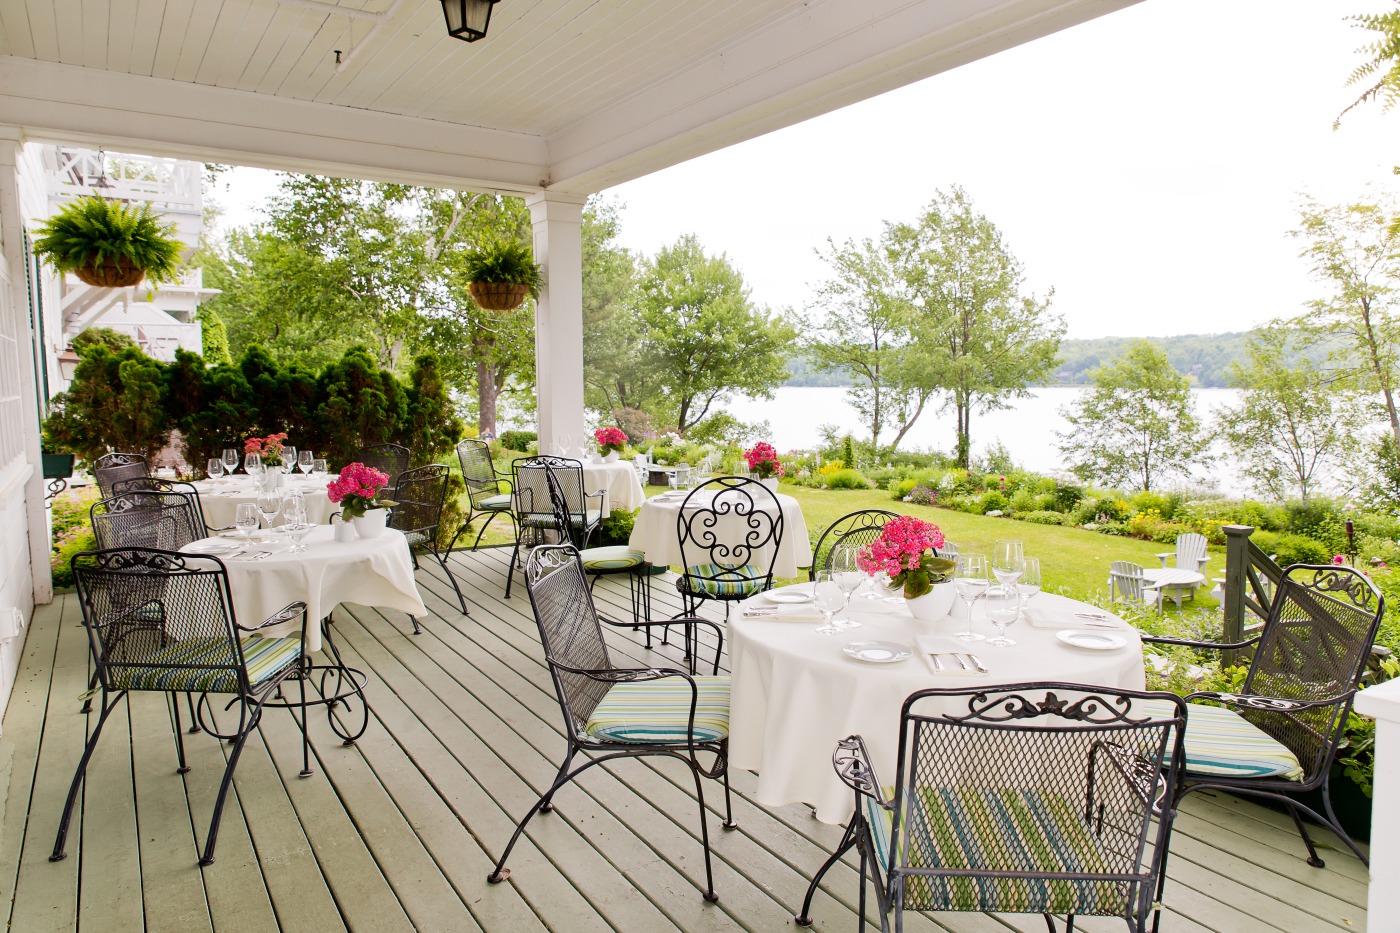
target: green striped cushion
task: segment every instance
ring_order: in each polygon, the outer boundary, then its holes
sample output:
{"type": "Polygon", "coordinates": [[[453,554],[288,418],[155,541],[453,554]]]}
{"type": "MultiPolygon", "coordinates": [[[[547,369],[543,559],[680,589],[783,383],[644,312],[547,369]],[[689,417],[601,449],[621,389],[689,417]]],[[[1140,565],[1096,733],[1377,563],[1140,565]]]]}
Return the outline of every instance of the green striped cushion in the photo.
{"type": "MultiPolygon", "coordinates": [[[[1281,777],[1287,780],[1300,781],[1305,773],[1296,755],[1288,748],[1231,709],[1189,702],[1185,735],[1186,769],[1193,774],[1245,778],[1281,777]]],[[[1170,713],[1164,705],[1153,712],[1167,717],[1170,713]]],[[[1152,701],[1146,701],[1148,706],[1156,706],[1152,701]]]]}
{"type": "MultiPolygon", "coordinates": [[[[900,846],[910,868],[1035,871],[1049,874],[1122,872],[1135,866],[1114,864],[1084,818],[1082,801],[1070,800],[1055,790],[975,787],[976,788],[921,788],[908,825],[901,835],[900,846]]],[[[907,876],[907,909],[1094,915],[1120,915],[1127,898],[1127,882],[1065,879],[1024,879],[915,875],[907,876]]],[[[872,832],[882,861],[887,855],[890,819],[887,814],[878,822],[872,818],[872,832]]]]}
{"type": "MultiPolygon", "coordinates": [[[[532,513],[524,516],[523,523],[526,527],[541,528],[555,528],[555,522],[551,513],[532,513]]],[[[586,513],[586,526],[592,526],[600,520],[600,511],[595,509],[589,509],[586,513]]],[[[573,520],[575,525],[579,525],[579,513],[573,513],[573,520]]]]}
{"type": "MultiPolygon", "coordinates": [[[[112,667],[112,674],[117,690],[165,690],[185,692],[233,693],[238,691],[237,676],[231,668],[236,665],[228,637],[201,637],[174,642],[155,651],[138,666],[126,662],[112,667]]],[[[301,636],[280,638],[245,637],[240,639],[250,684],[255,686],[281,671],[301,656],[301,636]]]]}
{"type": "Polygon", "coordinates": [[[635,568],[645,562],[645,553],[624,545],[613,546],[589,548],[582,551],[580,555],[585,570],[597,572],[635,568]]]}
{"type": "Polygon", "coordinates": [[[766,574],[753,564],[735,565],[721,565],[705,563],[688,567],[685,575],[680,582],[688,591],[713,596],[733,596],[746,597],[762,590],[766,574]]]}
{"type": "Polygon", "coordinates": [[[510,494],[501,494],[488,497],[484,499],[480,502],[479,507],[486,510],[505,511],[511,509],[511,498],[510,494]]]}
{"type": "MultiPolygon", "coordinates": [[[[665,679],[613,685],[585,724],[585,734],[598,741],[635,743],[640,742],[677,743],[686,741],[691,698],[689,682],[677,677],[665,679]]],[[[729,727],[730,680],[728,676],[696,676],[697,702],[694,726],[694,741],[713,742],[727,738],[729,727]]]]}

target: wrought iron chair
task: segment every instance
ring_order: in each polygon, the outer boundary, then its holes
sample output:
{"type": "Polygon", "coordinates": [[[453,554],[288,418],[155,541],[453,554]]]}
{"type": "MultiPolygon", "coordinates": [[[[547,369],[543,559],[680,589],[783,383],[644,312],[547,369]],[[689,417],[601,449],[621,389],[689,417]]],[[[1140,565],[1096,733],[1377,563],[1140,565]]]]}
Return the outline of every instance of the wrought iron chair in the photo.
{"type": "Polygon", "coordinates": [[[176,551],[195,541],[206,537],[206,528],[199,509],[197,496],[182,492],[136,489],[103,499],[90,508],[90,523],[100,549],[137,547],[176,551]]]}
{"type": "MultiPolygon", "coordinates": [[[[567,545],[535,547],[526,559],[524,578],[554,686],[563,715],[568,750],[554,780],[518,824],[487,880],[498,884],[510,875],[505,863],[531,817],[552,811],[554,793],[590,767],[615,759],[665,755],[687,764],[695,781],[705,868],[705,900],[719,900],[714,890],[702,777],[723,781],[725,793],[725,829],[734,829],[727,772],[727,743],[729,712],[729,677],[695,675],[693,661],[688,671],[672,668],[624,668],[614,664],[603,637],[603,625],[590,597],[576,549],[567,545]],[[581,753],[589,759],[574,768],[574,758],[581,753]],[[708,768],[701,764],[701,756],[714,758],[708,768]]],[[[696,618],[642,623],[648,625],[682,624],[712,629],[716,639],[715,673],[722,648],[722,630],[712,622],[696,618]]]]}
{"type": "Polygon", "coordinates": [[[303,775],[309,775],[309,740],[305,729],[306,683],[301,673],[307,660],[303,637],[256,638],[258,630],[302,619],[304,632],[305,603],[293,602],[257,626],[247,627],[237,623],[224,567],[217,558],[141,548],[123,548],[78,554],[71,563],[101,694],[101,713],[89,736],[67,796],[50,861],[62,860],[70,817],[89,762],[107,719],[131,690],[168,693],[180,772],[187,771],[179,706],[174,693],[200,694],[196,725],[214,737],[232,742],[199,864],[212,865],[221,816],[234,771],[248,736],[258,727],[262,711],[289,678],[299,681],[301,717],[294,715],[303,738],[303,775]],[[214,720],[215,706],[223,711],[237,705],[237,727],[223,732],[214,720]]]}
{"type": "MultiPolygon", "coordinates": [[[[443,465],[433,464],[401,472],[391,497],[395,504],[391,509],[388,527],[404,533],[416,570],[417,564],[416,551],[425,550],[432,554],[445,572],[455,591],[463,614],[470,614],[460,587],[438,546],[438,531],[448,483],[449,468],[443,465]]],[[[415,635],[421,633],[421,627],[415,615],[410,617],[415,635]]]]}
{"type": "Polygon", "coordinates": [[[1369,861],[1339,823],[1329,798],[1330,772],[1383,614],[1384,598],[1366,576],[1349,567],[1296,564],[1285,569],[1261,633],[1248,640],[1230,645],[1143,635],[1143,642],[1222,650],[1254,647],[1246,678],[1238,693],[1199,692],[1186,697],[1190,711],[1185,741],[1186,767],[1180,796],[1205,787],[1267,798],[1286,805],[1307,848],[1309,865],[1324,866],[1302,820],[1304,815],[1333,830],[1365,865],[1369,861]],[[1296,794],[1319,789],[1326,817],[1296,799],[1296,794]]]}
{"type": "Polygon", "coordinates": [[[785,527],[778,496],[760,482],[741,477],[717,477],[691,490],[678,513],[677,529],[683,572],[676,585],[683,598],[686,615],[695,616],[702,601],[715,600],[724,602],[727,616],[730,603],[743,600],[772,587],[773,565],[785,527]]]}
{"type": "MultiPolygon", "coordinates": [[[[570,522],[567,501],[561,485],[554,473],[546,472],[555,529],[568,529],[567,537],[561,537],[562,543],[570,544],[578,551],[580,562],[589,580],[590,595],[599,576],[622,574],[628,575],[632,619],[635,627],[650,615],[651,603],[650,579],[651,575],[645,553],[625,545],[590,547],[582,547],[580,529],[570,522]]],[[[647,648],[651,647],[650,630],[647,630],[647,648]]]]}
{"type": "Polygon", "coordinates": [[[1160,889],[1175,811],[1172,806],[1181,759],[1186,706],[1176,696],[1057,683],[1033,683],[974,689],[928,689],[911,694],[902,707],[898,759],[893,787],[881,781],[859,734],[839,742],[832,763],[855,796],[854,812],[843,840],[814,876],[795,922],[810,926],[812,898],[824,874],[848,849],[857,848],[861,862],[860,925],[864,930],[867,877],[873,883],[881,930],[902,929],[905,910],[1043,914],[1051,933],[1055,933],[1054,915],[1067,915],[1069,932],[1077,916],[1119,916],[1137,933],[1157,927],[1160,889]]]}
{"type": "Polygon", "coordinates": [[[365,465],[379,470],[389,477],[388,488],[395,486],[399,475],[409,468],[411,454],[409,448],[399,444],[387,443],[362,447],[357,455],[357,460],[365,465]]]}
{"type": "Polygon", "coordinates": [[[470,504],[466,518],[454,536],[448,548],[449,556],[457,540],[477,518],[486,517],[470,550],[476,550],[486,529],[494,518],[503,515],[514,525],[516,520],[511,501],[511,482],[495,470],[489,445],[484,441],[473,439],[463,439],[456,448],[470,504]]]}
{"type": "Polygon", "coordinates": [[[118,496],[131,491],[145,491],[179,493],[190,497],[195,509],[200,525],[210,534],[232,530],[235,526],[214,527],[209,525],[203,511],[198,489],[192,483],[148,476],[144,476],[119,481],[113,484],[113,495],[118,496]]]}
{"type": "Polygon", "coordinates": [[[1116,560],[1111,563],[1108,582],[1110,601],[1122,600],[1135,605],[1156,606],[1160,616],[1164,608],[1164,601],[1160,589],[1147,585],[1142,566],[1129,561],[1116,560]]]}
{"type": "Polygon", "coordinates": [[[577,460],[551,456],[536,456],[513,460],[513,494],[518,532],[508,571],[505,599],[510,597],[514,572],[522,546],[528,534],[530,539],[526,546],[542,543],[546,531],[557,531],[547,477],[553,474],[563,491],[569,512],[571,529],[568,539],[585,547],[601,524],[601,510],[605,494],[603,489],[590,493],[584,491],[582,464],[577,460]],[[590,507],[590,500],[596,500],[596,507],[590,507]]]}
{"type": "Polygon", "coordinates": [[[92,474],[104,499],[114,495],[114,485],[123,480],[149,476],[148,462],[144,456],[132,453],[113,452],[101,456],[94,462],[92,474]]]}
{"type": "Polygon", "coordinates": [[[839,518],[822,532],[814,549],[812,565],[809,571],[809,579],[814,581],[819,570],[830,570],[831,556],[837,545],[864,546],[874,540],[889,520],[897,517],[897,513],[885,510],[869,509],[849,513],[839,518]]]}

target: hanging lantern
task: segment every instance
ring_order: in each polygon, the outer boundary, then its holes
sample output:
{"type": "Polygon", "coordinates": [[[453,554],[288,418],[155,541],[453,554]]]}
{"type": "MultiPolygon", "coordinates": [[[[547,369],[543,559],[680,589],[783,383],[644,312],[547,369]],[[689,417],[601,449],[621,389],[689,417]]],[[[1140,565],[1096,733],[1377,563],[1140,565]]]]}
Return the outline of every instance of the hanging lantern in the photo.
{"type": "Polygon", "coordinates": [[[448,31],[451,36],[467,42],[473,42],[486,36],[492,9],[497,0],[441,0],[448,31]]]}

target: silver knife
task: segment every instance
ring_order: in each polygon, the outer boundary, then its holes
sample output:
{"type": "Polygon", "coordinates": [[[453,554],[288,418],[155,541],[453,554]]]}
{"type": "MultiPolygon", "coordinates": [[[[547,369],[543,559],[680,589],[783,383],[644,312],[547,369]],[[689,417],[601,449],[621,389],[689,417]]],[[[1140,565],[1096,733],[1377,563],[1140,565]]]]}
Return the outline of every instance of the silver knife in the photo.
{"type": "Polygon", "coordinates": [[[936,653],[930,653],[929,656],[931,658],[935,668],[936,673],[943,673],[945,669],[940,655],[936,653]]]}
{"type": "Polygon", "coordinates": [[[989,674],[989,670],[977,656],[973,654],[968,654],[967,656],[976,667],[979,673],[984,674],[989,674]]]}
{"type": "Polygon", "coordinates": [[[959,653],[956,653],[952,655],[958,662],[964,671],[967,671],[971,669],[969,664],[964,655],[959,653]]]}

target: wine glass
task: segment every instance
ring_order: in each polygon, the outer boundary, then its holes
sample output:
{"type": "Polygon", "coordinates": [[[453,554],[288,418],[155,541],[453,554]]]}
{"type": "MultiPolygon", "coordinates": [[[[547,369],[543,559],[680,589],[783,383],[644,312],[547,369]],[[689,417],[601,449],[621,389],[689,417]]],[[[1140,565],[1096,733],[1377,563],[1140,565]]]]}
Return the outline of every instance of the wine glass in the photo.
{"type": "Polygon", "coordinates": [[[957,595],[967,604],[968,614],[968,630],[955,636],[963,641],[977,641],[984,640],[984,636],[972,630],[972,612],[974,603],[987,593],[989,585],[986,557],[979,554],[959,554],[956,562],[954,582],[957,595]]]}
{"type": "Polygon", "coordinates": [[[290,473],[295,470],[298,456],[296,447],[289,445],[283,445],[280,456],[284,473],[290,473]]]}
{"type": "Polygon", "coordinates": [[[298,452],[297,459],[297,466],[304,476],[310,475],[314,469],[314,454],[312,450],[302,449],[298,452]]]}
{"type": "Polygon", "coordinates": [[[1014,586],[1001,585],[989,588],[985,595],[988,617],[998,630],[998,635],[986,641],[988,645],[998,647],[1012,647],[1017,643],[1006,636],[1006,628],[1017,620],[1020,607],[1020,598],[1014,586]]]}
{"type": "Polygon", "coordinates": [[[905,601],[901,593],[893,592],[890,590],[894,585],[893,581],[888,572],[882,570],[876,576],[875,585],[879,587],[883,592],[881,599],[883,602],[893,604],[901,604],[905,601]]]}
{"type": "Polygon", "coordinates": [[[564,457],[568,457],[573,443],[574,438],[572,434],[566,433],[561,433],[558,437],[560,456],[564,457]]]}
{"type": "Polygon", "coordinates": [[[829,635],[838,633],[841,629],[833,620],[835,614],[845,606],[846,595],[835,579],[832,571],[818,571],[813,589],[816,607],[824,614],[824,624],[814,630],[820,634],[829,635]]]}
{"type": "Polygon", "coordinates": [[[268,529],[272,530],[272,524],[282,508],[282,498],[279,490],[271,489],[260,492],[256,505],[266,522],[268,529]]]}
{"type": "Polygon", "coordinates": [[[321,458],[317,458],[313,460],[312,472],[315,476],[319,477],[328,475],[328,465],[326,460],[321,458]]]}
{"type": "Polygon", "coordinates": [[[237,504],[235,514],[235,526],[243,539],[243,546],[242,550],[246,550],[251,543],[252,535],[259,527],[259,513],[256,504],[246,502],[237,504]]]}
{"type": "Polygon", "coordinates": [[[244,458],[244,469],[246,474],[255,477],[261,475],[263,468],[260,454],[256,453],[247,453],[244,458]]]}
{"type": "Polygon", "coordinates": [[[1042,590],[1041,571],[1038,558],[1028,556],[1025,560],[1025,568],[1020,578],[1016,584],[1016,588],[1022,609],[1037,594],[1042,590]]]}
{"type": "Polygon", "coordinates": [[[207,471],[208,475],[211,480],[219,480],[222,475],[224,467],[223,459],[217,458],[209,458],[207,464],[207,471]]]}
{"type": "Polygon", "coordinates": [[[292,553],[304,552],[308,549],[302,542],[312,528],[307,519],[307,512],[304,498],[300,496],[289,497],[283,508],[283,514],[285,528],[293,543],[287,552],[292,553]]]}
{"type": "Polygon", "coordinates": [[[230,477],[236,472],[239,462],[239,458],[238,451],[234,448],[223,449],[222,458],[224,466],[230,477]]]}
{"type": "MultiPolygon", "coordinates": [[[[864,580],[864,575],[857,564],[857,552],[855,548],[846,546],[833,549],[830,556],[830,565],[835,580],[845,596],[845,601],[842,608],[843,613],[848,611],[852,596],[864,580]]],[[[860,627],[862,623],[849,617],[835,620],[834,624],[843,629],[860,627]]]]}
{"type": "Polygon", "coordinates": [[[1009,588],[1014,586],[1024,570],[1024,560],[1022,543],[1017,540],[999,540],[995,542],[991,568],[998,583],[1003,587],[1009,588]]]}

